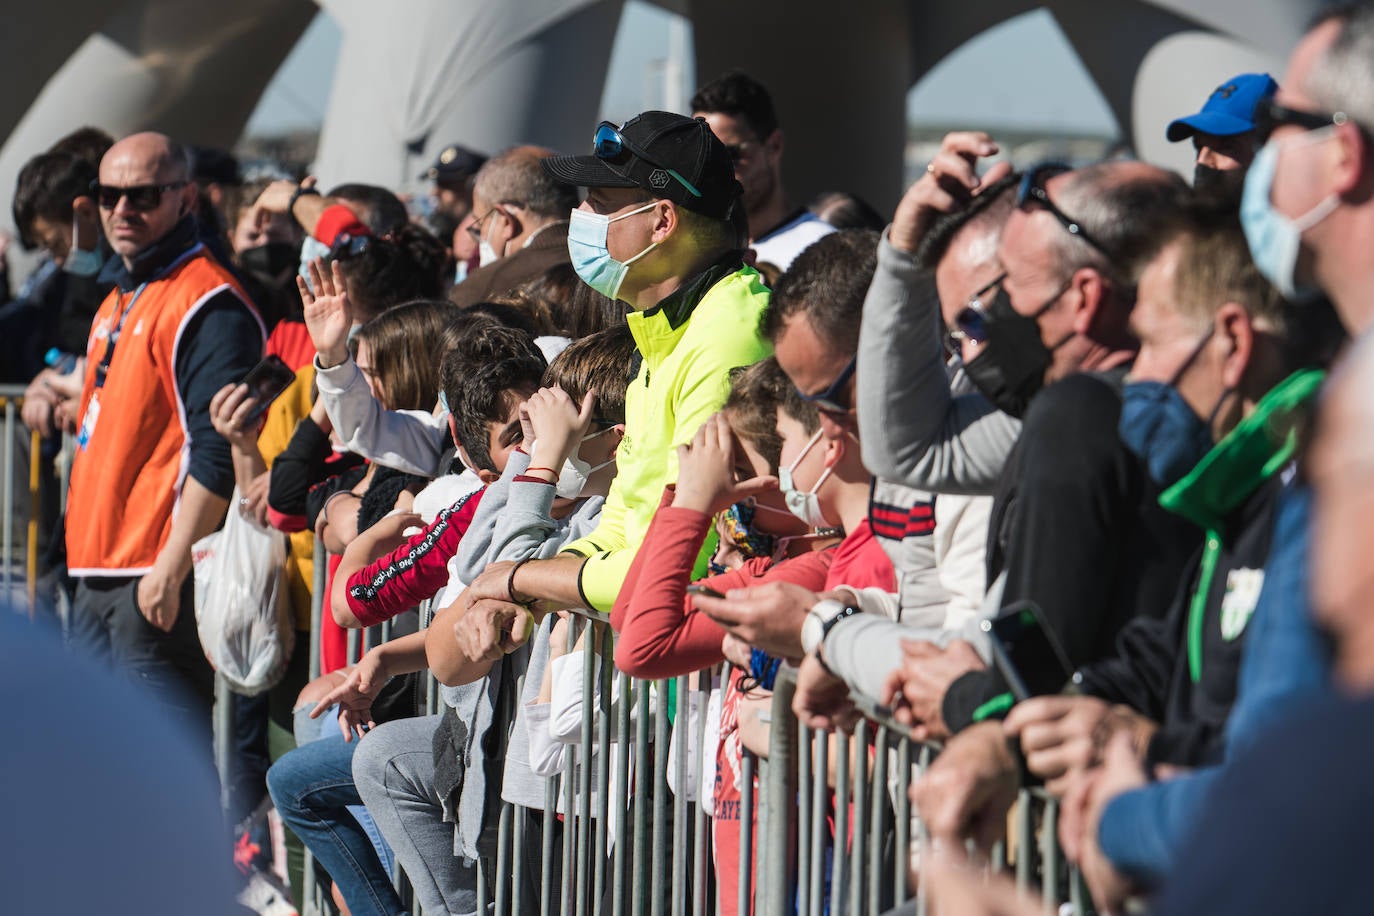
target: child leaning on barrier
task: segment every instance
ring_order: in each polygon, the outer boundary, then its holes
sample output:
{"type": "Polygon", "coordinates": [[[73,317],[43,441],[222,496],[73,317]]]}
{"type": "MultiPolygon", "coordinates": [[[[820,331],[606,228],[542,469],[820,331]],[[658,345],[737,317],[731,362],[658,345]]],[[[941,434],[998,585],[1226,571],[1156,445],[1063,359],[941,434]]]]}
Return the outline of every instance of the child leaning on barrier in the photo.
{"type": "MultiPolygon", "coordinates": [[[[358,788],[406,870],[419,890],[446,893],[458,856],[477,857],[485,823],[493,821],[500,804],[498,790],[520,805],[542,808],[545,784],[530,771],[524,732],[499,714],[518,705],[513,686],[524,666],[530,666],[526,690],[537,692],[548,649],[547,636],[527,642],[518,652],[474,659],[462,650],[462,605],[453,600],[462,587],[456,583],[426,634],[427,658],[450,704],[440,724],[432,718],[378,727],[359,748],[353,767],[358,788]],[[504,761],[487,737],[495,729],[492,739],[504,749],[504,761]]],[[[545,389],[510,404],[519,421],[522,447],[509,453],[502,478],[489,487],[451,566],[459,584],[493,561],[548,555],[594,528],[614,471],[613,457],[623,428],[624,392],[632,363],[633,341],[621,327],[578,341],[557,357],[544,376],[545,389]]],[[[538,837],[542,819],[529,817],[527,837],[538,837]]],[[[435,911],[453,910],[452,899],[435,900],[435,911]]],[[[536,863],[524,871],[534,882],[540,873],[536,863]]],[[[539,842],[527,843],[537,856],[539,842]]]]}
{"type": "Polygon", "coordinates": [[[633,676],[661,678],[686,674],[729,659],[737,666],[723,695],[716,746],[705,751],[716,756],[714,850],[722,913],[733,913],[737,899],[741,808],[741,701],[751,686],[770,686],[780,661],[740,641],[693,605],[699,598],[687,592],[693,561],[716,515],[726,513],[751,524],[750,534],[735,537],[756,555],[737,569],[720,572],[693,584],[730,597],[733,590],[751,587],[751,599],[768,590],[821,592],[843,584],[892,588],[894,579],[891,563],[874,537],[867,518],[869,487],[865,481],[829,473],[843,457],[836,445],[823,442],[816,410],[802,399],[771,358],[749,369],[738,378],[724,412],[709,419],[691,443],[680,450],[678,483],[667,489],[611,617],[620,637],[616,651],[617,667],[633,676]],[[816,511],[807,514],[837,529],[799,528],[816,536],[845,534],[844,540],[790,557],[785,534],[770,547],[766,536],[797,532],[777,482],[768,472],[785,468],[788,487],[807,494],[816,511]],[[781,440],[776,453],[765,459],[752,445],[746,419],[760,402],[772,404],[775,433],[781,440]]]}

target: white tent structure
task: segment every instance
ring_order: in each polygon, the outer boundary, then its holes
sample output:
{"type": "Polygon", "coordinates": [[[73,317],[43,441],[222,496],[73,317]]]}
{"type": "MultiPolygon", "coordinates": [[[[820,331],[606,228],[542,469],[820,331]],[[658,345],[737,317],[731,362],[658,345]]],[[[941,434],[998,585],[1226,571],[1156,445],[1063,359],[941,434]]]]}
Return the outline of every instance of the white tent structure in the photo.
{"type": "MultiPolygon", "coordinates": [[[[1125,131],[1143,157],[1176,164],[1180,150],[1165,146],[1161,127],[1173,116],[1196,109],[1212,86],[1238,71],[1275,71],[1322,0],[983,0],[977,2],[898,0],[656,0],[658,5],[692,19],[697,73],[706,78],[733,66],[746,68],[772,89],[788,136],[788,184],[800,197],[838,183],[886,208],[900,192],[907,90],[938,62],[972,37],[1013,16],[1044,6],[1052,12],[1125,131]]],[[[324,184],[348,179],[404,186],[446,145],[457,140],[486,151],[528,141],[574,151],[584,149],[595,121],[623,0],[318,0],[345,35],[316,162],[324,184]]],[[[0,214],[7,223],[13,177],[25,160],[77,126],[93,123],[117,135],[145,128],[157,128],[194,143],[232,146],[266,85],[317,10],[309,0],[105,0],[47,0],[14,5],[0,40],[6,87],[0,106],[0,214]]]]}

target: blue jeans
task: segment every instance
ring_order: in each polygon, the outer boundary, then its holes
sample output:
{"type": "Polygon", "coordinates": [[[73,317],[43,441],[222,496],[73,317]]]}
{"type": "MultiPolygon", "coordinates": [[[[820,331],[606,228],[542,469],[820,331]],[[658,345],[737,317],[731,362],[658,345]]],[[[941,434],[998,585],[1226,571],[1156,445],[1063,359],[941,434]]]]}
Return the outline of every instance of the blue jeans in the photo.
{"type": "Polygon", "coordinates": [[[298,836],[334,880],[354,916],[395,916],[406,910],[393,888],[389,866],[383,863],[367,832],[348,809],[362,804],[352,774],[352,758],[359,741],[345,742],[337,730],[326,731],[323,737],[286,754],[268,770],[267,783],[275,805],[285,824],[298,836]]]}

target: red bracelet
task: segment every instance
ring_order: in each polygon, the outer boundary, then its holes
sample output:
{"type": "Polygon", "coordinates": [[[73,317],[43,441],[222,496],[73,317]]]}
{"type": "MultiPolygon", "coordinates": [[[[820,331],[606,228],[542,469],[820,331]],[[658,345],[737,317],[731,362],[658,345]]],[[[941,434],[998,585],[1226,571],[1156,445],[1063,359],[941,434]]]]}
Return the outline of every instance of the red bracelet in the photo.
{"type": "Polygon", "coordinates": [[[545,471],[557,477],[559,472],[552,468],[546,467],[531,466],[526,468],[525,473],[528,474],[537,471],[545,471]]]}

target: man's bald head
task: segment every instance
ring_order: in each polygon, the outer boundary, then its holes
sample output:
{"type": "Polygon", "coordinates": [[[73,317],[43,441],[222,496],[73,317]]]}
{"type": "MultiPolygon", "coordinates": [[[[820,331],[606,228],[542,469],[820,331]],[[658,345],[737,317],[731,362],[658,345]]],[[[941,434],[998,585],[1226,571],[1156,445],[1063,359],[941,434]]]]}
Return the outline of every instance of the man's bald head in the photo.
{"type": "Polygon", "coordinates": [[[186,146],[161,133],[149,131],[132,134],[114,143],[101,160],[102,184],[106,162],[115,167],[133,163],[152,171],[156,181],[164,183],[176,181],[189,180],[191,175],[191,163],[189,151],[186,146]]]}
{"type": "Polygon", "coordinates": [[[1085,264],[1104,267],[1110,273],[1129,279],[1144,264],[1140,262],[1152,252],[1165,228],[1176,221],[1190,197],[1189,188],[1178,174],[1147,163],[1131,160],[1112,160],[1076,169],[1050,181],[1048,190],[1059,207],[1081,223],[1084,228],[1110,255],[1110,259],[1081,239],[1061,230],[1055,236],[1066,271],[1085,264]]]}
{"type": "Polygon", "coordinates": [[[190,159],[185,147],[165,135],[154,132],[141,132],[117,141],[105,154],[99,166],[100,214],[107,237],[113,249],[129,264],[132,258],[155,245],[169,234],[181,219],[192,210],[197,189],[190,181],[190,159]]]}

